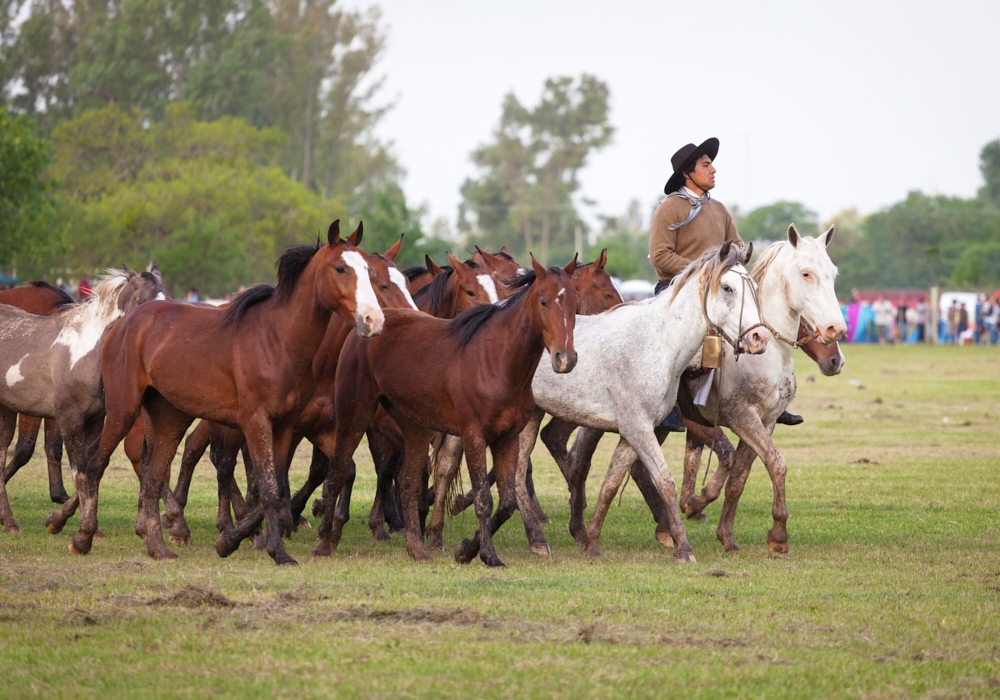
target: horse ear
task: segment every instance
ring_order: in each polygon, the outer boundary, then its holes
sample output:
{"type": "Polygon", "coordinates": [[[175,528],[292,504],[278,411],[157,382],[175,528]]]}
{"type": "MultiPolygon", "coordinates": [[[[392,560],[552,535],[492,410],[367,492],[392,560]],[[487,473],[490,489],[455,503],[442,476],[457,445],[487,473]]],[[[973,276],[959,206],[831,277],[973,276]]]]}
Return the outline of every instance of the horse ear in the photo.
{"type": "Polygon", "coordinates": [[[753,243],[749,242],[745,248],[741,260],[742,264],[745,266],[749,264],[752,258],[753,250],[753,243]]]}
{"type": "Polygon", "coordinates": [[[394,245],[386,252],[385,257],[394,262],[395,259],[399,252],[405,234],[401,233],[400,237],[394,245]]]}
{"type": "Polygon", "coordinates": [[[476,256],[481,260],[484,267],[489,268],[495,267],[495,255],[482,250],[478,245],[475,247],[476,251],[476,256]]]}
{"type": "Polygon", "coordinates": [[[351,233],[347,240],[350,244],[356,246],[360,246],[363,236],[363,222],[359,221],[359,225],[355,231],[351,233]]]}
{"type": "Polygon", "coordinates": [[[502,246],[499,252],[511,256],[513,259],[513,256],[506,247],[507,246],[502,246]]]}
{"type": "Polygon", "coordinates": [[[595,267],[599,270],[603,270],[607,263],[607,248],[603,248],[600,254],[595,262],[595,267]]]}
{"type": "Polygon", "coordinates": [[[461,261],[454,257],[449,251],[447,254],[448,262],[451,267],[457,271],[462,265],[461,261]]]}
{"type": "Polygon", "coordinates": [[[720,248],[719,257],[720,260],[725,261],[729,256],[731,251],[732,243],[731,241],[725,241],[720,248]]]}
{"type": "Polygon", "coordinates": [[[532,267],[535,273],[537,278],[540,278],[547,274],[547,271],[544,266],[535,259],[532,253],[528,252],[531,259],[532,267]]]}
{"type": "Polygon", "coordinates": [[[328,230],[328,244],[331,246],[336,245],[340,240],[340,220],[336,219],[330,226],[328,230]]]}
{"type": "Polygon", "coordinates": [[[578,253],[575,253],[574,257],[566,266],[563,271],[568,276],[572,276],[576,268],[578,256],[578,253]]]}
{"type": "Polygon", "coordinates": [[[136,272],[128,268],[126,264],[122,263],[122,268],[126,275],[127,279],[131,280],[136,276],[136,272]]]}
{"type": "Polygon", "coordinates": [[[162,285],[163,279],[162,274],[155,263],[153,263],[150,269],[150,273],[156,278],[158,282],[162,285]]]}
{"type": "Polygon", "coordinates": [[[789,242],[791,243],[793,247],[797,247],[798,242],[800,238],[800,235],[795,226],[793,222],[789,226],[787,234],[789,242]]]}
{"type": "Polygon", "coordinates": [[[835,226],[831,225],[827,231],[819,237],[824,241],[824,244],[827,248],[833,240],[835,233],[835,226]]]}
{"type": "Polygon", "coordinates": [[[425,263],[426,267],[432,274],[435,277],[442,274],[442,269],[430,258],[429,254],[425,254],[425,263]]]}

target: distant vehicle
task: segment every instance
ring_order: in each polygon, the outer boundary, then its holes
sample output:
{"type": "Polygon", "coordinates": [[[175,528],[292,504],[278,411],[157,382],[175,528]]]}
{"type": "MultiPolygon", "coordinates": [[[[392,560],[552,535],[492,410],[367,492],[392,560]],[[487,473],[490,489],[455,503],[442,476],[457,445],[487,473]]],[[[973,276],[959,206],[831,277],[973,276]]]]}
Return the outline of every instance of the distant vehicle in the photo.
{"type": "Polygon", "coordinates": [[[655,285],[643,279],[633,279],[622,282],[618,282],[618,287],[624,301],[633,301],[645,299],[654,296],[655,285]]]}

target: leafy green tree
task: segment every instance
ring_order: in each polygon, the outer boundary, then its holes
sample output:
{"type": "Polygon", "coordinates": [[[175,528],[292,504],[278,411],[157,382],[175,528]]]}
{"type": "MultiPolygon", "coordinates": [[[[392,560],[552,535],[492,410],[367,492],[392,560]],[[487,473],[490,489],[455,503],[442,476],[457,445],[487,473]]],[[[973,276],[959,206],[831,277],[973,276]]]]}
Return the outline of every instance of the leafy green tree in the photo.
{"type": "Polygon", "coordinates": [[[50,145],[33,137],[35,128],[31,119],[23,115],[12,115],[6,107],[0,106],[0,265],[16,273],[16,266],[31,263],[50,253],[59,241],[60,231],[53,216],[52,186],[43,175],[51,157],[50,145]]]}
{"type": "Polygon", "coordinates": [[[802,235],[815,235],[818,231],[817,214],[798,202],[780,201],[773,204],[757,208],[748,213],[741,221],[739,227],[740,237],[745,241],[774,241],[786,239],[788,226],[793,223],[802,235]]]}
{"type": "Polygon", "coordinates": [[[986,184],[980,193],[995,206],[1000,207],[1000,138],[985,145],[982,150],[980,157],[980,168],[986,184]]]}
{"type": "Polygon", "coordinates": [[[512,93],[505,97],[500,121],[491,141],[473,151],[472,160],[481,170],[480,178],[467,180],[462,187],[463,200],[460,210],[460,229],[474,234],[485,244],[495,247],[505,244],[525,255],[538,245],[537,255],[546,265],[551,251],[572,255],[574,228],[583,225],[572,202],[572,196],[580,186],[576,174],[585,166],[590,153],[610,143],[613,132],[608,113],[609,88],[594,76],[582,75],[578,81],[568,77],[547,79],[539,104],[531,109],[523,106],[512,93]]]}
{"type": "Polygon", "coordinates": [[[602,228],[595,245],[590,248],[588,259],[594,259],[602,248],[608,248],[608,262],[606,268],[609,272],[623,280],[634,279],[643,279],[654,282],[658,279],[648,257],[648,245],[649,239],[648,228],[645,224],[640,202],[634,199],[622,216],[602,216],[602,228]]]}
{"type": "Polygon", "coordinates": [[[408,207],[402,190],[397,183],[388,182],[366,188],[357,202],[357,215],[365,224],[362,247],[366,250],[379,253],[385,253],[398,239],[400,234],[405,234],[403,245],[395,263],[400,267],[423,264],[425,254],[429,254],[441,264],[444,252],[450,249],[449,242],[426,236],[421,227],[422,209],[413,210],[408,207]]]}

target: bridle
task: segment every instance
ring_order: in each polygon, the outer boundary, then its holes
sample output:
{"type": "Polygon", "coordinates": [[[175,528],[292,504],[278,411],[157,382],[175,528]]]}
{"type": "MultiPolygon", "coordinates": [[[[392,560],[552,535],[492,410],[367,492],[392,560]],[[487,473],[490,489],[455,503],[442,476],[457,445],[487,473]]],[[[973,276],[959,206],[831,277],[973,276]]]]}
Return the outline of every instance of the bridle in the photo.
{"type": "Polygon", "coordinates": [[[740,332],[737,338],[733,339],[719,326],[710,321],[707,312],[707,296],[708,280],[703,277],[700,293],[703,316],[709,335],[716,335],[727,342],[733,348],[734,360],[738,361],[739,355],[745,352],[741,345],[746,336],[756,328],[761,327],[771,330],[763,320],[756,291],[756,286],[749,273],[730,270],[739,275],[742,281],[743,290],[738,327],[740,332]],[[743,330],[743,314],[748,290],[761,321],[743,330]]]}
{"type": "Polygon", "coordinates": [[[775,329],[761,316],[762,323],[767,330],[778,340],[787,344],[794,350],[819,338],[822,334],[818,329],[814,329],[810,334],[794,341],[790,340],[782,335],[775,329]]]}

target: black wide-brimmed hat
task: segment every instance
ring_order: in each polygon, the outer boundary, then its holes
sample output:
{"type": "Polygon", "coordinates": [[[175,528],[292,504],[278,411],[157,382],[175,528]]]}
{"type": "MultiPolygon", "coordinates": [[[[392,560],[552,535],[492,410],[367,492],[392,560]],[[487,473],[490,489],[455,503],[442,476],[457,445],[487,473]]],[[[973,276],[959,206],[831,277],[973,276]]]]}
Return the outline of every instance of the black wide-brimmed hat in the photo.
{"type": "Polygon", "coordinates": [[[664,188],[665,195],[679,190],[685,181],[682,170],[696,161],[703,155],[708,155],[714,162],[719,149],[719,140],[713,137],[706,140],[697,146],[691,142],[678,150],[671,158],[671,164],[674,171],[664,188]]]}

